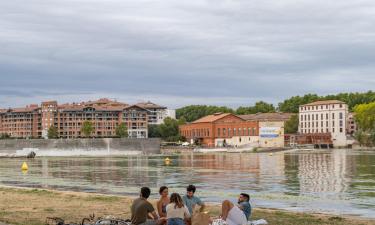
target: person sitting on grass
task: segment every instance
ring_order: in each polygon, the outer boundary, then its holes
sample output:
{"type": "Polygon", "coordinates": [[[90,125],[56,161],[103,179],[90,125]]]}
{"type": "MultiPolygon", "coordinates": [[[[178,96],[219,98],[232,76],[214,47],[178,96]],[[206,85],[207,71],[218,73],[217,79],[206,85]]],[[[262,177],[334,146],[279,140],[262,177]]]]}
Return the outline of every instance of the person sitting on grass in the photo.
{"type": "Polygon", "coordinates": [[[168,187],[164,186],[161,186],[159,190],[160,198],[157,202],[157,207],[158,215],[161,217],[166,217],[166,207],[170,202],[170,200],[168,194],[168,187]]]}
{"type": "Polygon", "coordinates": [[[134,200],[131,207],[131,221],[133,225],[160,225],[164,223],[165,223],[166,219],[164,218],[159,218],[155,211],[155,210],[151,203],[146,200],[150,197],[151,192],[150,188],[146,187],[142,187],[140,193],[140,197],[134,200]]]}
{"type": "Polygon", "coordinates": [[[222,212],[221,219],[225,221],[229,225],[240,225],[247,224],[247,219],[245,213],[237,206],[232,203],[228,200],[225,200],[222,204],[222,212]]]}
{"type": "Polygon", "coordinates": [[[238,207],[242,210],[245,215],[248,221],[251,215],[251,206],[249,200],[250,202],[250,197],[249,195],[245,193],[241,193],[238,200],[238,207]]]}
{"type": "Polygon", "coordinates": [[[188,209],[190,214],[192,215],[193,213],[193,208],[197,205],[201,206],[200,210],[201,212],[203,211],[205,206],[203,202],[199,198],[195,196],[196,188],[194,185],[190,185],[187,187],[187,191],[186,195],[183,196],[183,201],[185,205],[186,205],[188,209]]]}
{"type": "Polygon", "coordinates": [[[170,225],[185,225],[185,220],[189,219],[190,218],[190,214],[188,209],[184,204],[182,199],[179,194],[175,193],[173,193],[170,198],[170,204],[168,204],[166,208],[167,214],[167,224],[170,225]]]}

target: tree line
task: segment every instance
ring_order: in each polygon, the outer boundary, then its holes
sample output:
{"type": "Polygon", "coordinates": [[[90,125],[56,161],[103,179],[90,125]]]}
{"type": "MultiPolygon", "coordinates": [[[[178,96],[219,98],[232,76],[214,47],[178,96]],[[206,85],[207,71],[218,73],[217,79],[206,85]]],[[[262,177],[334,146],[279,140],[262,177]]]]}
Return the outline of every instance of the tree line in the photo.
{"type": "Polygon", "coordinates": [[[240,115],[247,114],[274,112],[298,113],[300,105],[307,104],[315,101],[324,100],[339,100],[344,102],[349,105],[349,110],[353,111],[356,105],[370,103],[375,101],[375,92],[371,91],[363,93],[341,93],[334,95],[330,95],[320,96],[316,94],[308,94],[301,96],[294,96],[287,99],[279,103],[275,106],[271,103],[260,101],[251,106],[241,106],[236,109],[234,109],[224,106],[195,105],[191,105],[176,109],[176,115],[177,119],[183,117],[185,118],[187,122],[191,122],[196,120],[204,116],[219,112],[228,113],[232,113],[240,115]]]}

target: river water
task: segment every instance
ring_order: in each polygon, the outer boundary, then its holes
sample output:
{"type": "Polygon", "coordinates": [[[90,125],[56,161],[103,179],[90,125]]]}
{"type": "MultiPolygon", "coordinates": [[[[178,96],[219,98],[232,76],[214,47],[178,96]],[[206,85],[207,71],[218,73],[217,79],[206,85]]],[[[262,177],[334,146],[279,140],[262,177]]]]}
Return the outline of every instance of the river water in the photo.
{"type": "Polygon", "coordinates": [[[168,166],[162,156],[97,157],[41,157],[27,161],[29,168],[28,173],[22,173],[20,168],[24,159],[0,159],[0,184],[9,186],[38,187],[61,190],[79,191],[123,195],[137,195],[140,186],[150,186],[156,198],[158,186],[167,185],[171,192],[178,192],[184,194],[187,184],[195,184],[198,188],[197,195],[207,202],[218,203],[225,199],[235,200],[240,192],[248,192],[251,196],[251,201],[254,207],[276,208],[297,211],[327,213],[341,215],[353,215],[370,218],[375,218],[375,152],[346,150],[321,150],[317,151],[303,151],[281,152],[272,154],[260,153],[188,154],[170,156],[171,161],[168,166]]]}

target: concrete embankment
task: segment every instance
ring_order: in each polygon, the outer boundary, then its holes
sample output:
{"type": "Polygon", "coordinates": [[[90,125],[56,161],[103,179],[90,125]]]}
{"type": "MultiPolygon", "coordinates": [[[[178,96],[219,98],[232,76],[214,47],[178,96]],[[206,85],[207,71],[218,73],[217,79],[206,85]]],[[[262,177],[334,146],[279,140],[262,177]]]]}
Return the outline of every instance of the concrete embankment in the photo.
{"type": "Polygon", "coordinates": [[[112,138],[102,138],[92,139],[86,138],[88,139],[51,139],[47,140],[43,139],[32,139],[28,140],[24,139],[16,139],[0,140],[0,156],[24,156],[32,151],[36,152],[37,156],[70,156],[85,155],[89,156],[94,155],[96,156],[101,155],[118,155],[141,154],[160,154],[160,139],[155,138],[145,139],[112,138]]]}

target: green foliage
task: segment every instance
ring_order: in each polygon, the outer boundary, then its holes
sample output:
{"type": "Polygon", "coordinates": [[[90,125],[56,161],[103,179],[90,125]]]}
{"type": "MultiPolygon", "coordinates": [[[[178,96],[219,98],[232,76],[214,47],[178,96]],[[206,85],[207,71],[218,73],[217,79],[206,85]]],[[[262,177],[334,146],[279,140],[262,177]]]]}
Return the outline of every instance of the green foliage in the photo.
{"type": "Polygon", "coordinates": [[[354,107],[355,117],[356,122],[358,127],[359,127],[359,130],[355,135],[356,140],[362,145],[370,146],[374,146],[375,144],[375,102],[371,102],[373,103],[365,104],[361,104],[354,107]]]}
{"type": "Polygon", "coordinates": [[[227,113],[234,113],[234,110],[230,108],[223,106],[219,107],[217,106],[197,105],[189,105],[191,106],[187,106],[177,109],[176,112],[176,116],[178,119],[182,117],[184,117],[187,122],[191,122],[196,120],[202,117],[213,114],[218,112],[227,113]]]}
{"type": "Polygon", "coordinates": [[[375,102],[367,104],[363,104],[357,105],[354,109],[355,115],[355,119],[360,129],[364,131],[371,131],[375,130],[375,102]]]}
{"type": "Polygon", "coordinates": [[[178,120],[167,117],[167,118],[164,119],[164,123],[159,125],[149,125],[148,129],[149,137],[157,137],[161,138],[166,141],[171,142],[184,141],[183,137],[180,136],[179,131],[179,125],[182,125],[186,123],[186,122],[183,116],[178,120]]]}
{"type": "Polygon", "coordinates": [[[297,114],[292,116],[291,117],[288,121],[285,122],[284,130],[285,128],[285,133],[288,134],[293,134],[297,133],[298,129],[299,122],[299,118],[297,114]]]}
{"type": "Polygon", "coordinates": [[[123,122],[119,124],[116,128],[115,132],[117,137],[123,138],[128,137],[128,130],[126,124],[123,122]]]}
{"type": "Polygon", "coordinates": [[[315,94],[307,94],[303,96],[294,96],[290,98],[285,100],[278,105],[278,110],[282,112],[286,112],[297,113],[299,110],[299,106],[305,104],[320,100],[337,100],[345,102],[349,106],[349,110],[352,111],[356,105],[370,103],[375,101],[375,92],[369,91],[365,93],[341,93],[334,95],[319,96],[315,94]]]}
{"type": "Polygon", "coordinates": [[[251,114],[262,113],[275,112],[276,109],[275,108],[272,104],[267,103],[263,101],[258,101],[260,102],[256,102],[254,106],[246,107],[240,107],[236,110],[236,114],[240,115],[251,114]]]}
{"type": "Polygon", "coordinates": [[[9,134],[5,133],[4,133],[0,135],[0,139],[11,139],[11,136],[9,134]]]}
{"type": "Polygon", "coordinates": [[[92,122],[90,121],[84,121],[81,128],[81,133],[86,137],[92,136],[91,135],[95,130],[95,129],[92,122]]]}
{"type": "Polygon", "coordinates": [[[54,126],[50,126],[49,130],[48,128],[48,134],[47,132],[48,139],[57,139],[58,137],[58,129],[54,126]]]}

